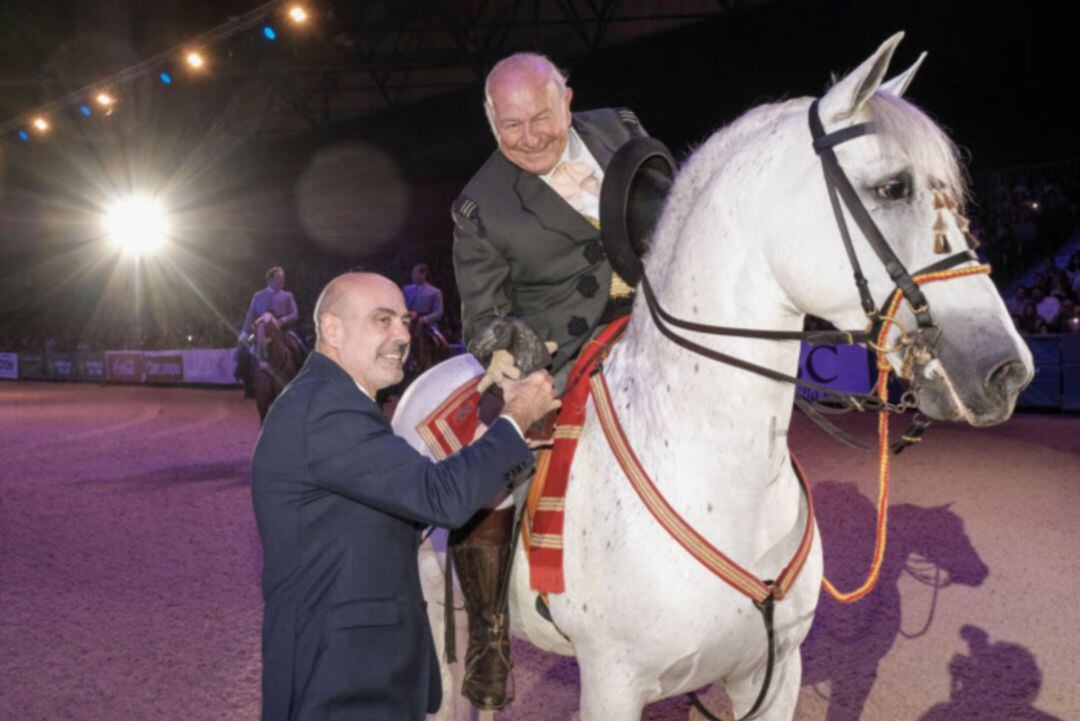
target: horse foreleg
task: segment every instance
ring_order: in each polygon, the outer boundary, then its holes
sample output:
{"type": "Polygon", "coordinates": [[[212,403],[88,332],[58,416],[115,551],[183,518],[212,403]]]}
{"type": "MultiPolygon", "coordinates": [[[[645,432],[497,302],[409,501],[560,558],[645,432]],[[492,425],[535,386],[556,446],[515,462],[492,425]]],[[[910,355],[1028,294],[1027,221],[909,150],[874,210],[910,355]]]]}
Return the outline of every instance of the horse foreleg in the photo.
{"type": "Polygon", "coordinates": [[[580,721],[640,721],[645,704],[645,693],[640,687],[637,675],[622,658],[611,655],[599,657],[584,657],[578,656],[581,673],[580,721]]]}
{"type": "MultiPolygon", "coordinates": [[[[754,717],[756,721],[789,721],[793,718],[801,682],[802,665],[799,650],[796,649],[778,659],[774,669],[770,687],[760,709],[754,717]]],[[[765,674],[763,669],[741,680],[730,682],[725,686],[732,703],[735,718],[742,718],[750,711],[760,694],[765,674]]]]}

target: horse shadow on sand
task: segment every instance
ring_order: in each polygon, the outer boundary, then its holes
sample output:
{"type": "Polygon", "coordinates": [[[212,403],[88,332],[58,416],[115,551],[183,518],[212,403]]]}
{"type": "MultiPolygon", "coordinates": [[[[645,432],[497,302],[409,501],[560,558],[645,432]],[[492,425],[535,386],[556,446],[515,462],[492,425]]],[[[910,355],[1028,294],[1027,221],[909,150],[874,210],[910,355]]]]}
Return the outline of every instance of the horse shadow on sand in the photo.
{"type": "MultiPolygon", "coordinates": [[[[926,634],[932,625],[940,595],[952,585],[978,587],[990,572],[965,533],[963,520],[947,506],[925,508],[907,503],[889,506],[887,544],[878,582],[873,592],[855,604],[840,604],[823,591],[811,631],[802,647],[803,685],[828,683],[827,721],[853,721],[858,720],[877,677],[879,663],[900,636],[912,640],[926,634]],[[906,574],[925,587],[928,610],[923,621],[913,628],[901,629],[901,609],[900,578],[906,574]]],[[[876,515],[874,504],[850,484],[826,482],[814,486],[815,510],[823,542],[826,576],[842,591],[860,586],[873,554],[876,515]]]]}
{"type": "Polygon", "coordinates": [[[951,682],[949,701],[936,705],[919,719],[923,721],[1063,721],[1035,708],[1034,704],[1042,684],[1042,674],[1031,652],[1017,644],[1000,641],[989,643],[989,637],[986,631],[976,626],[964,625],[959,634],[968,643],[968,655],[957,653],[949,663],[951,682]]]}

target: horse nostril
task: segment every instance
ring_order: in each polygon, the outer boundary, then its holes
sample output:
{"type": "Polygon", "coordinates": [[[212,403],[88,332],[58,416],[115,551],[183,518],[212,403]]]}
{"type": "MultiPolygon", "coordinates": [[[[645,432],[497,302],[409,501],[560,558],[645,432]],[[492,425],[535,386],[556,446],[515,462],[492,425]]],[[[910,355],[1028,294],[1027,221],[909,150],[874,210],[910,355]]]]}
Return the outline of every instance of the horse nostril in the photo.
{"type": "Polygon", "coordinates": [[[1002,393],[1008,393],[1021,384],[1023,374],[1023,365],[1018,361],[1014,359],[1000,364],[989,376],[986,384],[988,389],[1002,393]]]}

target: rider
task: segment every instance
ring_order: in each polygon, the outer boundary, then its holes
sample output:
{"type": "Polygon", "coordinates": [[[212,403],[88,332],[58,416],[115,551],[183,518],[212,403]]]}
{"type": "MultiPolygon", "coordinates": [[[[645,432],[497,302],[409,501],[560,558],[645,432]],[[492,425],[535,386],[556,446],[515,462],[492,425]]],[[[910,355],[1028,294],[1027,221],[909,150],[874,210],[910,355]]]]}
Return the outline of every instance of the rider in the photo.
{"type": "Polygon", "coordinates": [[[282,267],[274,266],[266,271],[265,278],[268,286],[253,294],[238,340],[236,351],[237,367],[236,376],[242,378],[250,378],[250,361],[249,348],[252,342],[258,322],[271,322],[283,330],[297,321],[299,317],[297,305],[291,292],[284,290],[285,280],[285,273],[282,267]]]}
{"type": "Polygon", "coordinates": [[[418,321],[425,325],[435,327],[443,314],[443,297],[440,289],[428,283],[428,265],[420,263],[414,266],[411,271],[412,283],[403,287],[403,293],[407,309],[414,322],[418,321]]]}
{"type": "MultiPolygon", "coordinates": [[[[561,390],[575,355],[598,327],[630,312],[633,290],[614,272],[599,235],[599,189],[614,151],[630,140],[647,135],[633,112],[625,109],[602,109],[572,115],[570,108],[572,94],[565,77],[546,56],[522,52],[499,61],[486,78],[484,108],[498,146],[453,204],[455,273],[462,302],[463,337],[472,352],[479,335],[508,315],[518,318],[552,350],[552,371],[561,390]]],[[[508,608],[497,608],[499,581],[508,571],[514,508],[511,503],[506,509],[485,508],[467,524],[467,539],[455,534],[451,551],[466,600],[470,631],[463,694],[479,709],[499,709],[509,703],[504,686],[509,668],[508,608]]],[[[494,351],[483,385],[496,385],[520,373],[508,348],[494,351]]]]}

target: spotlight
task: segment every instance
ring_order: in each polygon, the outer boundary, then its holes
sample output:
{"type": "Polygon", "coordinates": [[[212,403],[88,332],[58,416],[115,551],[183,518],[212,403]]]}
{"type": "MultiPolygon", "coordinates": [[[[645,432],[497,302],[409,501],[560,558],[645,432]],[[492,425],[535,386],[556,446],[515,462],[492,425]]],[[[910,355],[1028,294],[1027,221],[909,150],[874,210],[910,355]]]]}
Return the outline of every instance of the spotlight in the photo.
{"type": "Polygon", "coordinates": [[[168,218],[162,206],[155,199],[142,195],[135,195],[120,200],[106,212],[104,226],[109,241],[124,252],[131,255],[142,255],[152,253],[160,249],[165,243],[169,230],[168,218]]]}
{"type": "Polygon", "coordinates": [[[43,117],[38,116],[32,122],[33,127],[41,132],[46,132],[50,129],[50,125],[47,120],[43,117]]]}
{"type": "Polygon", "coordinates": [[[272,41],[276,39],[277,35],[275,31],[271,26],[268,25],[263,27],[262,33],[267,40],[272,41]]]}
{"type": "Polygon", "coordinates": [[[292,21],[298,24],[305,23],[308,19],[308,14],[304,7],[299,5],[293,5],[289,11],[289,15],[292,21]]]}
{"type": "Polygon", "coordinates": [[[170,85],[172,82],[172,76],[167,72],[163,71],[159,73],[159,78],[164,85],[170,85]]]}
{"type": "Polygon", "coordinates": [[[201,54],[197,52],[189,52],[185,58],[188,65],[194,69],[199,70],[203,69],[205,65],[205,60],[201,54]]]}
{"type": "Polygon", "coordinates": [[[111,106],[115,103],[115,99],[108,94],[103,92],[98,94],[95,99],[97,103],[103,107],[107,108],[111,106]]]}

